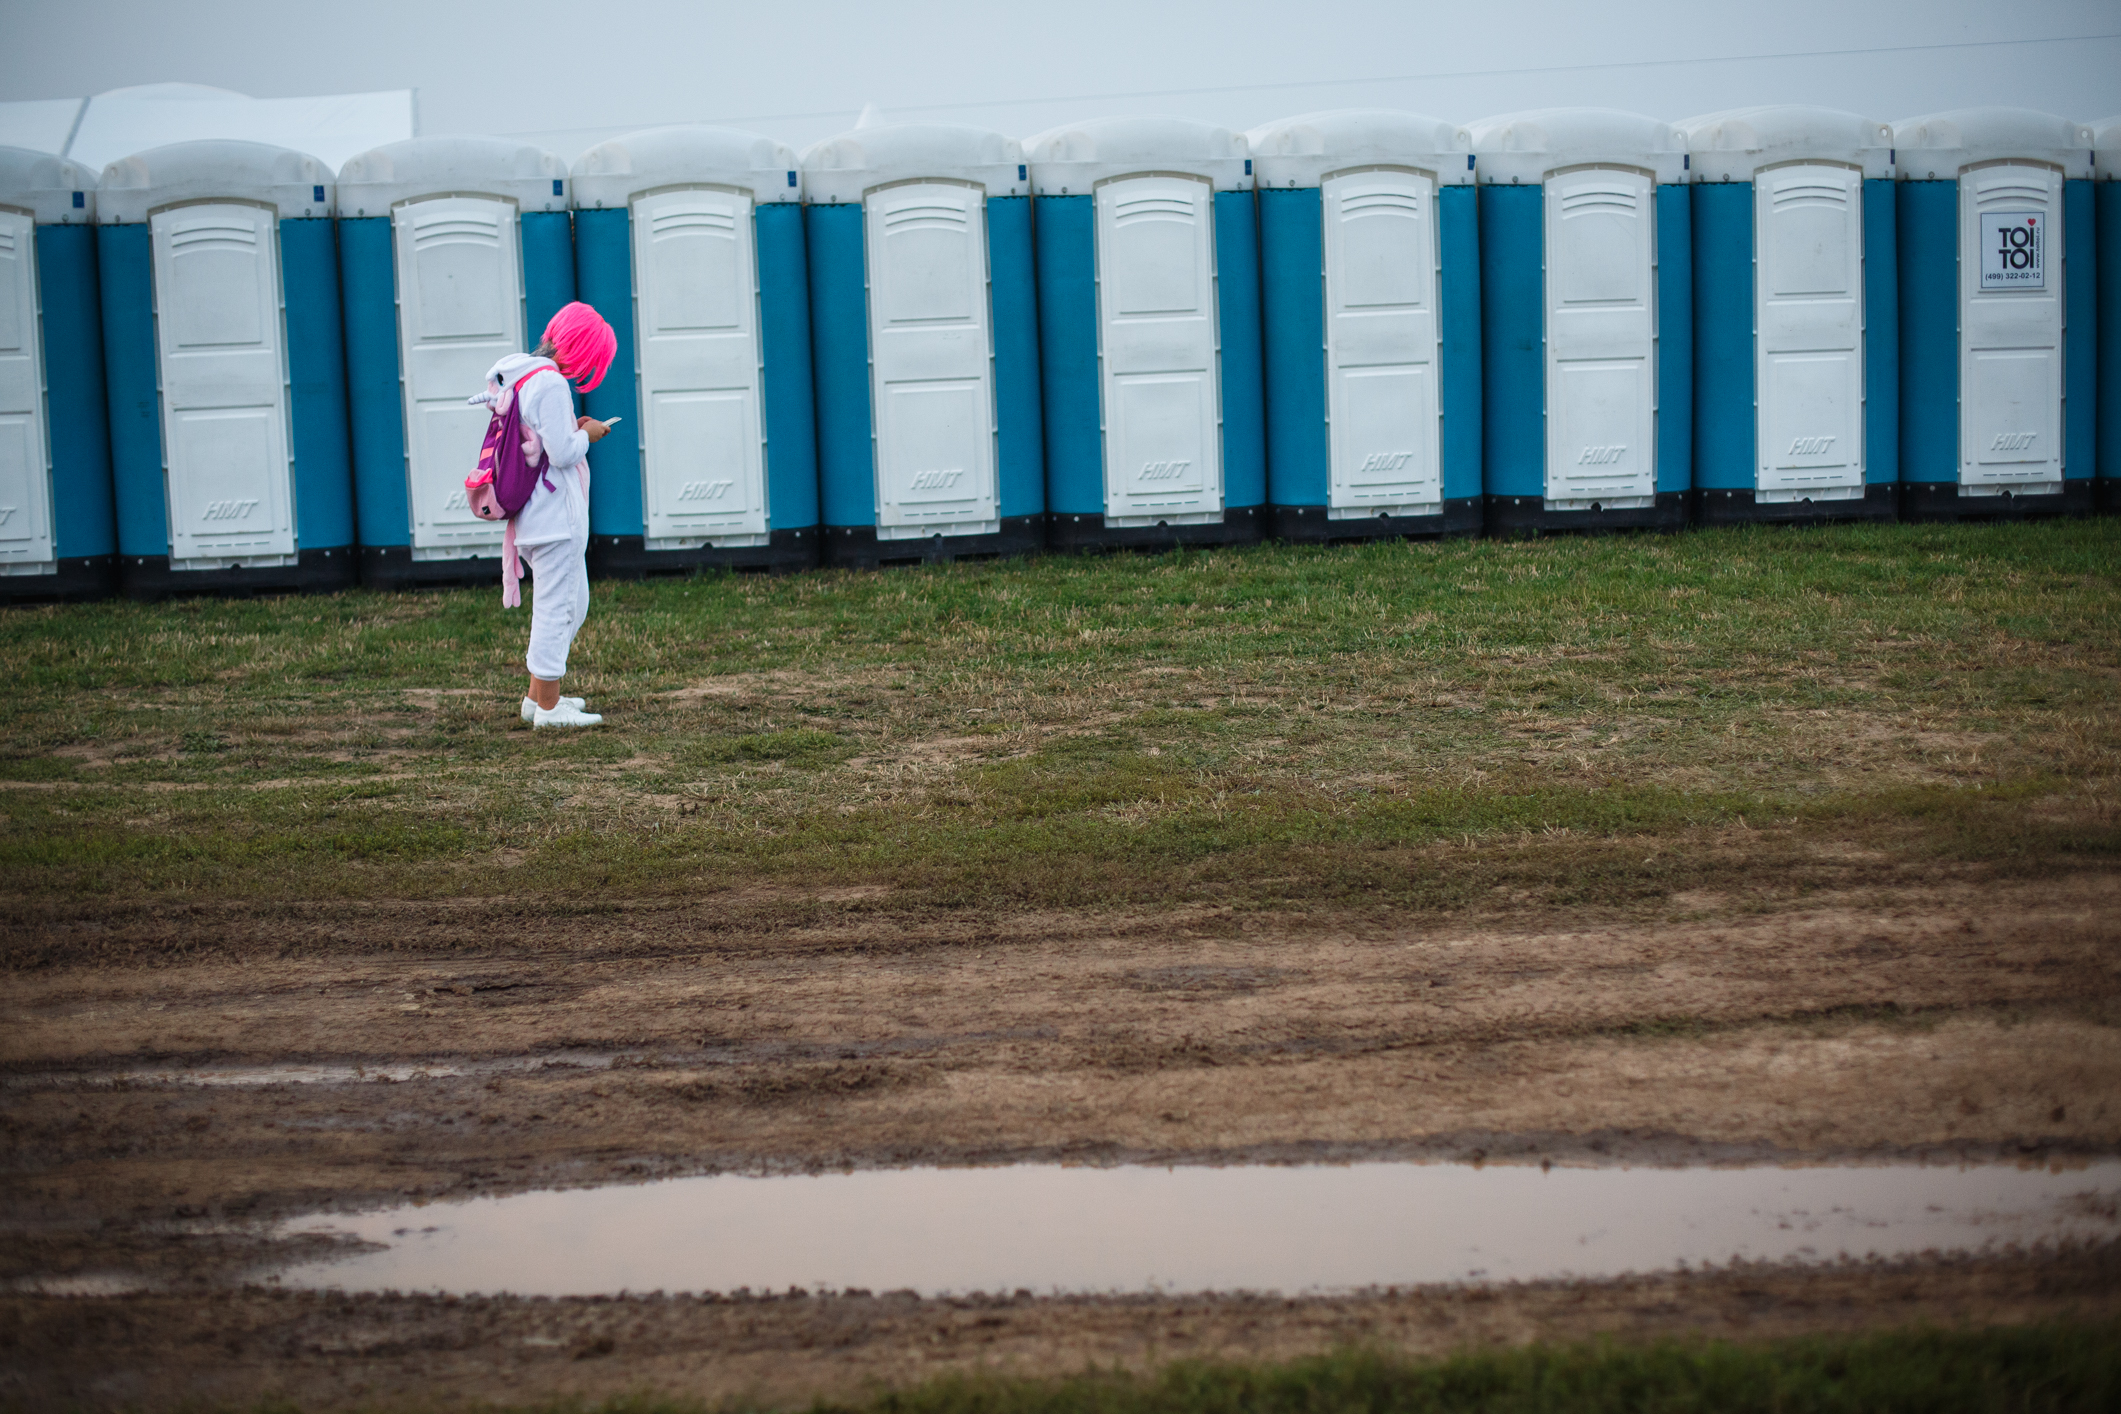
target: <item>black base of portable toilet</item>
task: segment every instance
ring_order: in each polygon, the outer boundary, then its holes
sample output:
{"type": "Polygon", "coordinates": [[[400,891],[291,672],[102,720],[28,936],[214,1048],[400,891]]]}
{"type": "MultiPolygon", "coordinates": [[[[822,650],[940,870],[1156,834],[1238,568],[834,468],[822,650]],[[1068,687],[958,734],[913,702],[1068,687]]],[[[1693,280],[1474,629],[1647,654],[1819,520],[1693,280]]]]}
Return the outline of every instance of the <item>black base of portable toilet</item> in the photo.
{"type": "Polygon", "coordinates": [[[1901,488],[1898,483],[1867,484],[1862,498],[1758,502],[1753,489],[1697,488],[1693,493],[1696,499],[1696,523],[1707,526],[1759,523],[1799,525],[1862,522],[1892,522],[1899,517],[1901,488]]]}
{"type": "Polygon", "coordinates": [[[656,576],[693,574],[701,571],[724,570],[739,573],[792,573],[817,567],[819,560],[819,534],[815,527],[770,530],[767,545],[718,549],[707,545],[691,551],[646,551],[643,535],[592,536],[587,554],[591,576],[602,579],[641,579],[656,576]]]}
{"type": "Polygon", "coordinates": [[[51,573],[0,576],[0,604],[42,602],[79,602],[105,598],[112,593],[116,577],[116,556],[101,555],[55,559],[51,573]]]}
{"type": "Polygon", "coordinates": [[[1483,529],[1482,498],[1468,497],[1444,501],[1442,512],[1433,515],[1397,516],[1387,514],[1333,519],[1325,506],[1268,506],[1268,532],[1274,539],[1301,544],[1345,544],[1388,539],[1431,539],[1480,536],[1483,529]]]}
{"type": "Polygon", "coordinates": [[[1957,483],[1904,483],[1901,518],[1913,522],[2010,521],[2063,516],[2086,516],[2094,511],[2093,481],[2087,477],[2064,481],[2061,493],[2019,494],[2006,490],[1993,495],[1963,496],[1957,483]]]}
{"type": "Polygon", "coordinates": [[[499,583],[501,561],[498,556],[429,560],[413,560],[410,546],[371,546],[358,547],[359,582],[365,587],[382,591],[470,586],[499,583]]]}
{"type": "Polygon", "coordinates": [[[294,566],[173,571],[166,556],[123,556],[119,563],[119,588],[126,597],[143,602],[193,594],[220,594],[241,596],[333,592],[354,587],[357,570],[351,546],[334,548],[298,551],[294,566]]]}
{"type": "Polygon", "coordinates": [[[1601,533],[1632,530],[1673,531],[1684,529],[1691,521],[1691,491],[1656,492],[1651,506],[1608,510],[1596,504],[1587,509],[1562,512],[1548,512],[1543,497],[1489,496],[1486,501],[1485,524],[1488,536],[1506,538],[1548,534],[1601,533]]]}
{"type": "Polygon", "coordinates": [[[874,526],[824,527],[822,563],[829,568],[869,569],[996,559],[1034,554],[1046,545],[1041,514],[1000,518],[996,533],[878,540],[874,526]]]}
{"type": "Polygon", "coordinates": [[[1185,547],[1202,548],[1255,544],[1264,538],[1266,506],[1227,507],[1220,522],[1170,525],[1165,523],[1107,529],[1102,513],[1051,513],[1048,518],[1047,543],[1055,552],[1080,553],[1116,550],[1159,552],[1185,547]]]}
{"type": "Polygon", "coordinates": [[[2121,515],[2121,481],[2105,478],[2101,478],[2095,482],[2094,509],[2098,515],[2121,515]]]}

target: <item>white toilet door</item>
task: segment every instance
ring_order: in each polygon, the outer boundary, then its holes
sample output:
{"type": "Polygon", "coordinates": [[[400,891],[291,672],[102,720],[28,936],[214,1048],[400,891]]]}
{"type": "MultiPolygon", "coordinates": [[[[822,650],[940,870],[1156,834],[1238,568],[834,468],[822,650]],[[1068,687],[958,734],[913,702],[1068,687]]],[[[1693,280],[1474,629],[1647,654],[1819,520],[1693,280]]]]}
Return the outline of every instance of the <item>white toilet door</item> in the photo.
{"type": "Polygon", "coordinates": [[[1096,250],[1107,525],[1123,526],[1219,519],[1223,509],[1218,340],[1211,184],[1205,179],[1149,175],[1106,182],[1096,191],[1096,250]]]}
{"type": "Polygon", "coordinates": [[[489,409],[465,401],[485,387],[485,373],[501,356],[526,350],[517,209],[512,202],[493,198],[447,197],[404,203],[392,213],[398,284],[398,322],[414,558],[448,558],[473,553],[495,553],[505,527],[478,519],[470,510],[462,483],[475,470],[490,418],[489,409]]]}
{"type": "Polygon", "coordinates": [[[2062,489],[2063,175],[2055,169],[2023,163],[1971,168],[1960,175],[1961,486],[1998,490],[2025,487],[2057,492],[2062,489]]]}
{"type": "Polygon", "coordinates": [[[185,205],[153,214],[150,221],[170,549],[173,569],[201,560],[212,563],[294,555],[291,443],[276,212],[243,202],[185,205]]]}
{"type": "Polygon", "coordinates": [[[38,299],[34,222],[24,213],[0,210],[0,573],[48,572],[55,557],[50,503],[51,483],[45,422],[45,398],[38,299]]]}
{"type": "Polygon", "coordinates": [[[1441,509],[1437,368],[1439,275],[1435,219],[1435,182],[1428,175],[1398,171],[1365,171],[1330,178],[1322,184],[1331,468],[1329,508],[1364,513],[1431,514],[1441,509]]]}
{"type": "Polygon", "coordinates": [[[1862,180],[1859,170],[1829,165],[1775,167],[1755,179],[1757,444],[1757,490],[1770,500],[1861,495],[1864,479],[1863,442],[1862,180]]]}
{"type": "Polygon", "coordinates": [[[887,539],[937,534],[991,533],[999,528],[992,340],[984,191],[970,184],[938,181],[890,185],[865,196],[865,215],[878,536],[887,539]]]}
{"type": "Polygon", "coordinates": [[[1546,499],[1555,509],[1649,506],[1655,494],[1654,185],[1648,174],[1617,168],[1590,168],[1551,174],[1545,181],[1546,499]]]}
{"type": "Polygon", "coordinates": [[[687,188],[638,198],[631,211],[647,548],[677,548],[768,533],[761,403],[762,366],[752,204],[749,193],[687,188]]]}

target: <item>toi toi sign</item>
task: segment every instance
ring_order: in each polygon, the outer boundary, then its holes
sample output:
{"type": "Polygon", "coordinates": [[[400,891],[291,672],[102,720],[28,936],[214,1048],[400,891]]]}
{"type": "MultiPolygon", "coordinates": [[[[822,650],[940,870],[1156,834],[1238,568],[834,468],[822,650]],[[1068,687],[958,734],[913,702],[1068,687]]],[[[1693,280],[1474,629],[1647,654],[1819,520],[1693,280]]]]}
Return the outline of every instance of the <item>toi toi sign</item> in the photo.
{"type": "Polygon", "coordinates": [[[2015,212],[1985,212],[1980,215],[1980,288],[1984,290],[2045,290],[2044,255],[2047,222],[2044,213],[2019,211],[2015,212]]]}

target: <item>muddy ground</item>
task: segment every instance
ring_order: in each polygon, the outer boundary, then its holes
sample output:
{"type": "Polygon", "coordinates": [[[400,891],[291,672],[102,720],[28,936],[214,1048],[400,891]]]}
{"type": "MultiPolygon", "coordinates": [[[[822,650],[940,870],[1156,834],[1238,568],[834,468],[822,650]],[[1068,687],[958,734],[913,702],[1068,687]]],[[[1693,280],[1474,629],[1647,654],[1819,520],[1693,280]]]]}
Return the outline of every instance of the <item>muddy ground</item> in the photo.
{"type": "Polygon", "coordinates": [[[802,1405],[819,1396],[852,1400],[942,1372],[1073,1373],[1088,1367],[1146,1369],[1180,1358],[1270,1360],[1356,1344],[1424,1355],[1541,1340],[1689,1338],[1755,1339],[1867,1327],[1996,1325],[2050,1319],[2121,1320],[2121,1254],[2110,1248],[2041,1256],[1812,1269],[1739,1269],[1578,1284],[1422,1289],[1303,1300],[1256,1296],[917,1299],[910,1294],[589,1300],[308,1295],[250,1290],[207,1301],[169,1296],[63,1301],[0,1296],[0,1399],[37,1407],[166,1407],[185,1401],[241,1405],[287,1397],[307,1408],[422,1408],[488,1401],[534,1404],[658,1391],[700,1400],[802,1405]]]}
{"type": "Polygon", "coordinates": [[[1812,900],[1761,912],[1703,896],[1658,919],[1576,923],[1556,917],[1397,921],[1358,914],[890,915],[854,897],[822,899],[804,921],[747,931],[692,905],[656,905],[570,920],[489,903],[17,916],[0,1002],[0,1281],[0,1399],[152,1404],[288,1393],[318,1405],[397,1399],[502,1399],[640,1388],[797,1398],[974,1363],[1044,1372],[1189,1354],[1292,1354],[1358,1338],[1410,1349],[1598,1333],[1772,1333],[1832,1326],[2121,1313],[2113,1251],[1820,1271],[1761,1271],[1572,1286],[1280,1302],[1254,1298],[921,1302],[906,1296],[606,1303],[301,1297],[242,1287],[286,1255],[261,1236],[270,1219],[388,1202],[698,1173],[1021,1160],[1209,1162],[1390,1156],[1631,1164],[1908,1158],[2060,1162],[2121,1152],[2121,878],[2089,874],[1812,900]],[[457,1070],[421,1078],[204,1086],[154,1078],[295,1064],[457,1070]],[[33,1295],[115,1282],[147,1288],[122,1297],[33,1295]]]}

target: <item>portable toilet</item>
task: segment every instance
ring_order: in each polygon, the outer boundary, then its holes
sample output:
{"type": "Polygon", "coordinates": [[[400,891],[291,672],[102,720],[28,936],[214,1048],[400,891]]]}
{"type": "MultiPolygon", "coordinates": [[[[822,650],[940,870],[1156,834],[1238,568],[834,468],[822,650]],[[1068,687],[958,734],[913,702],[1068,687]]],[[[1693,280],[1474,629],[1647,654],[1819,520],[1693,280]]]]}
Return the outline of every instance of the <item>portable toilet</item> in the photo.
{"type": "Polygon", "coordinates": [[[1909,519],[1942,520],[2088,512],[2092,505],[2096,320],[2091,128],[2029,110],[1981,107],[1895,123],[1901,331],[1901,434],[1903,515],[1909,519]]]}
{"type": "Polygon", "coordinates": [[[820,142],[802,156],[825,563],[858,567],[1024,553],[1043,544],[1044,483],[1029,182],[1018,142],[982,129],[947,125],[887,125],[860,129],[820,142]]]}
{"type": "Polygon", "coordinates": [[[1695,350],[1693,485],[1698,519],[1705,523],[1897,519],[1898,512],[1898,325],[1891,125],[1822,107],[1776,106],[1727,111],[1685,121],[1692,177],[1695,350]]]}
{"type": "Polygon", "coordinates": [[[819,536],[816,440],[802,191],[795,152],[763,136],[699,124],[632,133],[589,149],[573,166],[577,290],[618,333],[618,351],[603,383],[583,396],[590,416],[625,419],[591,448],[591,566],[601,576],[703,568],[798,569],[817,564],[819,536]]]}
{"type": "Polygon", "coordinates": [[[2121,514],[2121,115],[2095,125],[2095,197],[2098,255],[2103,277],[2098,282],[2096,436],[2096,503],[2104,514],[2121,514]]]}
{"type": "Polygon", "coordinates": [[[214,139],[153,148],[107,166],[98,197],[98,257],[121,588],[137,598],[196,591],[321,590],[345,587],[354,580],[354,522],[331,170],[311,156],[266,144],[214,139]]]}
{"type": "Polygon", "coordinates": [[[1488,532],[1679,527],[1689,518],[1692,439],[1692,273],[1686,138],[1678,127],[1638,115],[1602,109],[1563,108],[1496,117],[1469,125],[1480,184],[1484,484],[1488,532]]]}
{"type": "Polygon", "coordinates": [[[94,598],[110,592],[114,575],[115,537],[94,233],[97,175],[87,168],[41,152],[0,146],[0,602],[39,598],[94,598]]]}
{"type": "Polygon", "coordinates": [[[504,354],[529,351],[554,313],[575,297],[575,272],[564,163],[538,148],[490,137],[425,137],[388,144],[351,158],[339,173],[340,237],[362,580],[373,588],[496,580],[503,526],[474,516],[462,483],[477,465],[490,410],[466,401],[484,388],[486,371],[504,354]]]}
{"type": "Polygon", "coordinates": [[[1251,158],[1243,134],[1179,117],[1107,118],[1056,128],[1030,140],[1027,151],[1038,202],[1038,288],[1048,473],[1049,539],[1056,548],[1080,549],[1250,542],[1264,534],[1266,483],[1258,244],[1251,158]]]}
{"type": "Polygon", "coordinates": [[[1386,110],[1354,110],[1290,118],[1248,133],[1257,190],[1264,345],[1268,530],[1282,540],[1319,542],[1416,535],[1475,534],[1481,529],[1480,307],[1477,199],[1468,131],[1431,117],[1386,110]]]}

